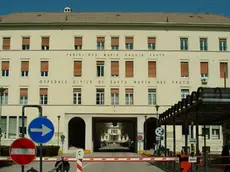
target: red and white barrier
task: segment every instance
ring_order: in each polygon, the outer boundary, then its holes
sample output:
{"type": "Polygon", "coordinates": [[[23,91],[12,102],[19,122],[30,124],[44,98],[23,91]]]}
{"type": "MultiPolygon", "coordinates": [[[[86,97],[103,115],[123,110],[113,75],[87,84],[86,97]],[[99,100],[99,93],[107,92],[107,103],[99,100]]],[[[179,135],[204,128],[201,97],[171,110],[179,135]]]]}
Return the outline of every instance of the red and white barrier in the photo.
{"type": "MultiPolygon", "coordinates": [[[[168,162],[177,161],[179,160],[178,157],[84,157],[82,160],[82,162],[168,162]]],[[[44,157],[43,160],[43,162],[54,162],[59,161],[62,159],[59,157],[44,157]]],[[[77,162],[77,158],[75,157],[65,157],[64,160],[66,161],[73,162],[77,162]]],[[[0,157],[0,161],[11,161],[11,158],[7,157],[0,157]]],[[[37,158],[33,161],[36,162],[40,160],[40,158],[37,158]]]]}

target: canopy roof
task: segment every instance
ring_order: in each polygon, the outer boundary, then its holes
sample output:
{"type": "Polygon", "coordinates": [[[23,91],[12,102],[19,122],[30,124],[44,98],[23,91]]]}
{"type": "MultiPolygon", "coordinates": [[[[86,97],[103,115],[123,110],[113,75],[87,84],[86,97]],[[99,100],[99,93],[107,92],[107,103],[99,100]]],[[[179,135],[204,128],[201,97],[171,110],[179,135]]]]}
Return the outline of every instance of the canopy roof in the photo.
{"type": "Polygon", "coordinates": [[[173,106],[161,114],[160,113],[159,120],[162,126],[163,125],[173,125],[174,121],[176,125],[182,125],[185,123],[185,119],[187,118],[189,123],[194,122],[195,124],[198,120],[198,125],[221,125],[225,123],[230,120],[230,88],[218,88],[220,87],[215,88],[199,87],[196,92],[192,92],[192,94],[187,96],[186,99],[183,99],[173,106]]]}

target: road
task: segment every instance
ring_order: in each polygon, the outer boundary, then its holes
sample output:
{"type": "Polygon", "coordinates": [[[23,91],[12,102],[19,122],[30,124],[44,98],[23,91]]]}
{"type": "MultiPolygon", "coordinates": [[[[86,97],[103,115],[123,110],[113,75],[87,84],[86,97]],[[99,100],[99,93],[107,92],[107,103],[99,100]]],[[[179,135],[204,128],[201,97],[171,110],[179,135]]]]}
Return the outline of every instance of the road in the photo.
{"type": "MultiPolygon", "coordinates": [[[[163,172],[163,171],[156,167],[151,165],[151,164],[143,162],[92,162],[86,163],[88,162],[83,162],[83,171],[86,172],[119,172],[147,172],[163,172]]],[[[108,157],[117,156],[137,156],[137,154],[131,153],[95,153],[86,156],[94,156],[98,157],[103,156],[110,156],[108,157]]],[[[13,165],[13,166],[0,169],[0,172],[21,172],[21,167],[18,165],[13,165]]],[[[43,165],[43,172],[48,172],[53,168],[55,163],[53,162],[44,162],[43,165]]],[[[32,163],[29,165],[25,166],[25,172],[33,167],[39,171],[39,163],[35,162],[37,163],[32,163]]],[[[71,162],[70,164],[72,169],[68,172],[76,172],[76,163],[71,162]]]]}

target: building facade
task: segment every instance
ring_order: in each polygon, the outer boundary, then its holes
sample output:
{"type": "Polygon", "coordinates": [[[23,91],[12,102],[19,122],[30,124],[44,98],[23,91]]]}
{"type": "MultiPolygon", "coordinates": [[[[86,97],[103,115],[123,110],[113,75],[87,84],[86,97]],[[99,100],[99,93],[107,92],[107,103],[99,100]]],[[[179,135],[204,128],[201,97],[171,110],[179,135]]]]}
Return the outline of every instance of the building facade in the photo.
{"type": "MultiPolygon", "coordinates": [[[[55,131],[55,137],[47,144],[57,144],[58,136],[65,134],[64,152],[68,151],[71,144],[69,139],[70,121],[77,117],[82,119],[85,125],[83,135],[75,135],[78,139],[84,141],[84,149],[93,151],[93,130],[92,125],[93,117],[135,117],[137,121],[137,133],[144,133],[144,122],[150,118],[157,118],[159,113],[163,112],[192,91],[196,91],[199,86],[223,87],[225,82],[229,86],[228,70],[230,55],[229,51],[230,27],[230,18],[211,14],[184,14],[162,13],[76,13],[69,11],[61,13],[18,13],[6,15],[0,18],[0,48],[1,70],[0,86],[4,88],[2,96],[2,108],[1,126],[3,134],[2,144],[9,144],[20,135],[22,104],[40,104],[43,108],[43,115],[51,119],[56,129],[60,126],[60,132],[55,131]],[[155,105],[159,105],[159,111],[156,110],[155,105]],[[61,115],[59,122],[57,116],[61,115]]],[[[211,151],[220,151],[222,147],[222,128],[218,126],[209,126],[207,130],[207,144],[211,146],[211,151]]],[[[37,109],[26,108],[27,126],[31,120],[38,116],[37,109]]],[[[181,127],[177,126],[177,150],[180,151],[184,143],[181,127]]],[[[168,147],[172,149],[172,128],[167,126],[168,147]]],[[[137,150],[142,150],[144,142],[138,145],[137,150]]]]}

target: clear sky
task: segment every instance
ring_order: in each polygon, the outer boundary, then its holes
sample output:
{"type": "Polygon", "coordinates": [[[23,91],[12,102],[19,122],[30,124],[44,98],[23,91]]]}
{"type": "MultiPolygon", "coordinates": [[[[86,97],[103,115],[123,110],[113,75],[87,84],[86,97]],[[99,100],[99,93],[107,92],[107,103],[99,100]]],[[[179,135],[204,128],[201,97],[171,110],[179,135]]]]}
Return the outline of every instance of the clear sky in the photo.
{"type": "Polygon", "coordinates": [[[218,14],[230,17],[230,0],[0,0],[0,15],[3,15],[15,12],[62,12],[65,6],[70,6],[73,10],[73,12],[190,12],[213,13],[218,14]]]}

